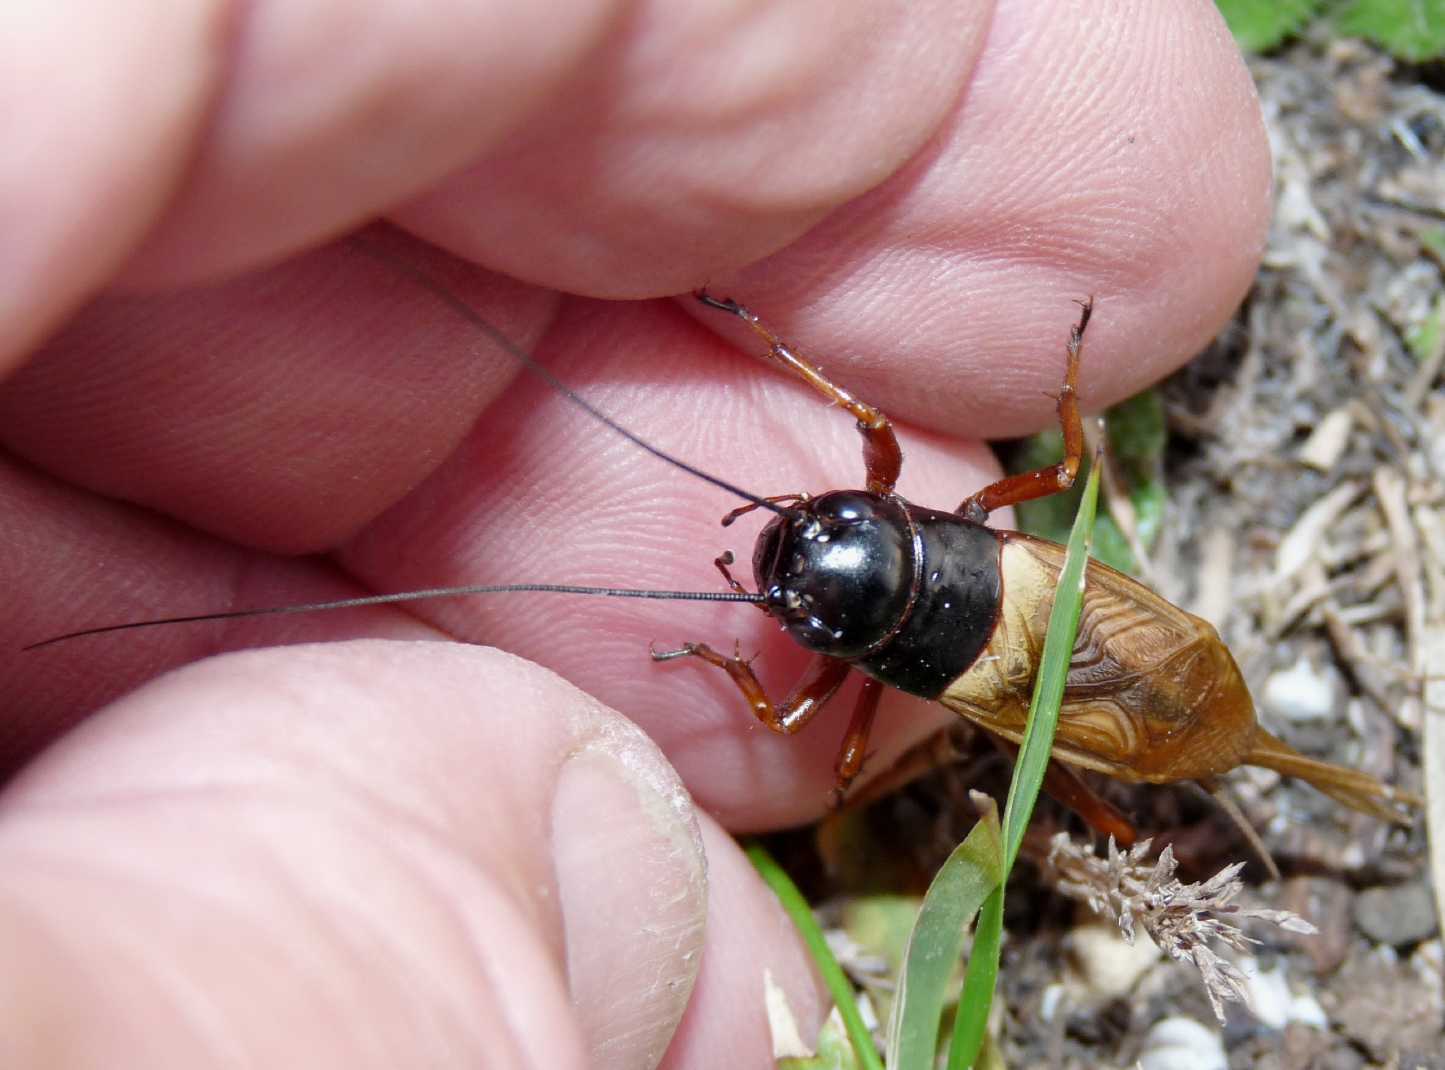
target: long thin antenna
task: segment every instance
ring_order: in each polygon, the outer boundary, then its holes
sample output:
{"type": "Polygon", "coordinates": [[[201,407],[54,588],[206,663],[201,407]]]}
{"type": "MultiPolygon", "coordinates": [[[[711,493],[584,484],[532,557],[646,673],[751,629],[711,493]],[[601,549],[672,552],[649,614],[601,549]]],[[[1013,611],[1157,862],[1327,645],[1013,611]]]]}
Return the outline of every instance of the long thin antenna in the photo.
{"type": "Polygon", "coordinates": [[[423,270],[402,259],[394,257],[366,239],[354,239],[355,247],[373,257],[419,286],[481,332],[495,344],[548,384],[551,388],[607,427],[648,453],[697,478],[777,515],[799,519],[797,511],[780,506],[681,460],[647,441],[612,418],[570,388],[524,349],[483,317],[468,304],[423,270]]]}
{"type": "MultiPolygon", "coordinates": [[[[139,620],[76,630],[35,642],[21,648],[27,651],[82,637],[141,628],[219,620],[334,610],[484,594],[532,592],[663,600],[762,603],[765,596],[741,591],[719,592],[694,592],[551,584],[525,583],[516,584],[443,587],[330,601],[139,620]]],[[[641,438],[581,397],[527,352],[426,271],[390,253],[370,240],[356,237],[351,244],[434,297],[565,398],[605,426],[648,453],[685,472],[761,508],[781,516],[797,519],[800,513],[742,489],[681,460],[641,438]]]]}
{"type": "Polygon", "coordinates": [[[329,601],[141,620],[82,629],[55,636],[21,647],[22,651],[34,650],[70,639],[126,630],[175,624],[344,609],[482,594],[527,592],[588,595],[639,599],[761,603],[764,595],[741,592],[699,592],[635,589],[552,584],[510,584],[506,585],[471,585],[426,589],[329,601]]]}

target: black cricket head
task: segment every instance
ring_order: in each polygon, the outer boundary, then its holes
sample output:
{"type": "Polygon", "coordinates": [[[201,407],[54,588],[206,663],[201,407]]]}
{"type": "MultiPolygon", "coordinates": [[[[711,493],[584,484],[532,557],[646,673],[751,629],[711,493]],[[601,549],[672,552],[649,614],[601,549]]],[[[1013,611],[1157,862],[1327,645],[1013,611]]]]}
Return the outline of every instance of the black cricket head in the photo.
{"type": "Polygon", "coordinates": [[[912,527],[900,499],[860,490],[838,490],[798,502],[787,515],[776,516],[758,536],[753,561],[754,576],[767,613],[778,619],[798,643],[810,650],[837,658],[858,658],[880,643],[903,616],[909,602],[915,553],[912,527]]]}

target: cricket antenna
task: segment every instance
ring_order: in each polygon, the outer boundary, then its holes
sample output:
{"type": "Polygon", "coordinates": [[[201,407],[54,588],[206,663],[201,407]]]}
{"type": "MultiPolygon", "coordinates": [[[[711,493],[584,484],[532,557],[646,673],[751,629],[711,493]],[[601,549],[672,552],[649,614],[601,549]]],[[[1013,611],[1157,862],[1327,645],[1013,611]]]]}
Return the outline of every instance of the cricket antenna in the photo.
{"type": "Polygon", "coordinates": [[[76,638],[135,629],[177,624],[346,609],[485,594],[531,592],[661,600],[762,603],[765,595],[743,591],[716,592],[697,592],[601,587],[553,584],[509,584],[505,585],[470,585],[424,589],[398,593],[367,596],[338,600],[138,620],[77,630],[54,636],[22,647],[22,651],[34,650],[76,638]]]}
{"type": "Polygon", "coordinates": [[[483,317],[472,307],[428,273],[413,264],[391,254],[370,240],[359,237],[352,240],[355,248],[378,260],[428,293],[483,334],[497,346],[550,386],[555,391],[599,422],[646,452],[687,473],[746,501],[757,507],[790,519],[801,519],[798,512],[751,493],[680,459],[647,441],[599,409],[569,387],[513,340],[483,317]]]}
{"type": "MultiPolygon", "coordinates": [[[[28,651],[82,637],[141,628],[219,620],[346,609],[485,594],[530,592],[662,600],[764,603],[764,595],[745,591],[735,582],[729,592],[698,592],[534,583],[494,585],[473,585],[431,588],[329,601],[137,620],[76,630],[31,643],[21,649],[28,651]]],[[[360,236],[349,243],[426,292],[584,412],[646,452],[683,471],[750,503],[732,515],[759,508],[796,521],[803,515],[798,511],[751,493],[683,461],[641,438],[571,389],[530,354],[424,269],[392,254],[372,240],[360,236]]]]}

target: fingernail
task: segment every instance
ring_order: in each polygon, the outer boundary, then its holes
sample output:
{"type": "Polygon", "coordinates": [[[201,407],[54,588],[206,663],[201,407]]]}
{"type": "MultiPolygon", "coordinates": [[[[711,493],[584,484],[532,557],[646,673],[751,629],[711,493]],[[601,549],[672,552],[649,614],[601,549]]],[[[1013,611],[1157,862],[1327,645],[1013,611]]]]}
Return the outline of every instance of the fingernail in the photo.
{"type": "Polygon", "coordinates": [[[561,769],[552,810],[553,855],[564,922],[569,983],[578,1018],[592,1053],[591,1065],[605,1070],[656,1066],[684,1012],[700,962],[706,912],[706,870],[701,838],[689,796],[659,752],[639,732],[633,740],[624,731],[582,746],[561,769]]]}

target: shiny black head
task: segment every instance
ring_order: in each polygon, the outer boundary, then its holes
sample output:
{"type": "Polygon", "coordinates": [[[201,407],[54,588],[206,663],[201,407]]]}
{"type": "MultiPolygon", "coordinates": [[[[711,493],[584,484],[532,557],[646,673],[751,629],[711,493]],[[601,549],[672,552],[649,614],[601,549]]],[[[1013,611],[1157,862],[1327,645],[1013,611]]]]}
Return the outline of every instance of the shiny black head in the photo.
{"type": "Polygon", "coordinates": [[[760,533],[754,553],[754,574],[768,612],[781,621],[794,638],[809,650],[841,658],[860,657],[885,639],[896,628],[908,607],[914,584],[913,537],[902,503],[864,490],[832,491],[793,507],[794,516],[776,518],[760,533]]]}

